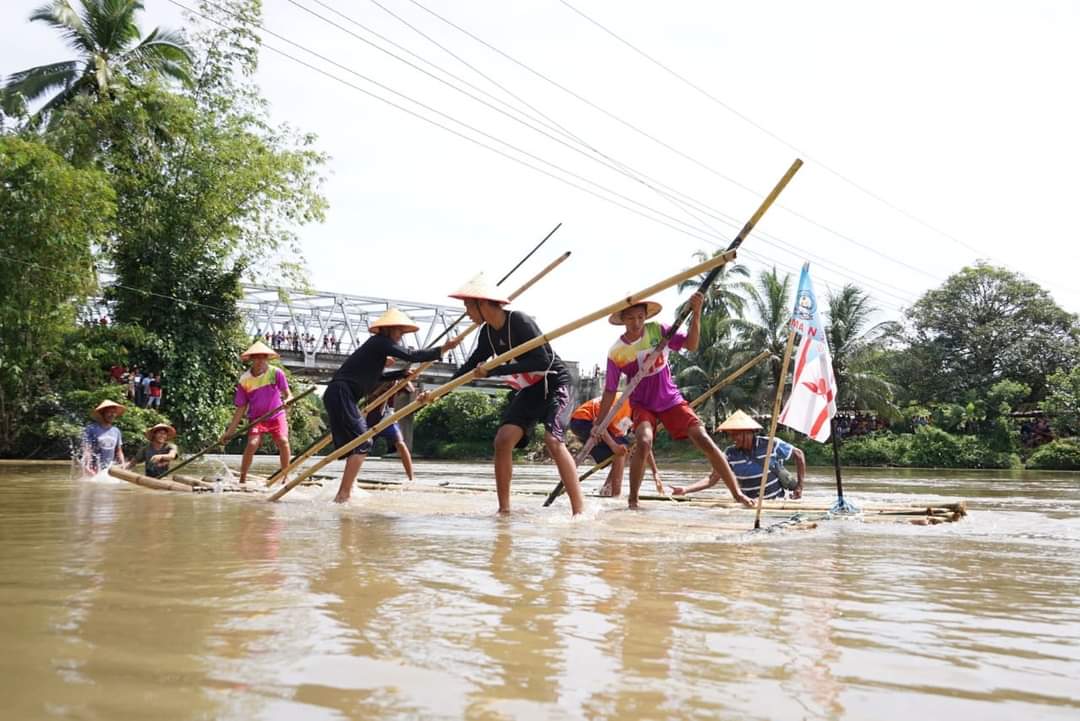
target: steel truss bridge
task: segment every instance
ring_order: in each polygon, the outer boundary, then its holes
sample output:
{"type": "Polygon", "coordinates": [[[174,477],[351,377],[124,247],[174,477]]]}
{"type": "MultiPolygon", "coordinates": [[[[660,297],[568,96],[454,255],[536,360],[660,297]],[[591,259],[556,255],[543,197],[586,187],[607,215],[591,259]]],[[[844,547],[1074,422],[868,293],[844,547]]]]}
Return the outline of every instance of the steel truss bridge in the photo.
{"type": "MultiPolygon", "coordinates": [[[[257,284],[243,284],[243,296],[238,305],[249,338],[258,338],[275,349],[281,356],[280,362],[292,372],[317,383],[326,383],[344,360],[370,337],[370,325],[391,307],[402,310],[420,329],[403,337],[402,345],[422,349],[433,344],[464,312],[463,307],[257,284]]],[[[471,338],[428,369],[421,377],[421,382],[439,384],[447,381],[475,348],[475,339],[471,338]]],[[[101,299],[93,299],[86,305],[85,314],[89,320],[112,316],[110,310],[101,299]]],[[[506,388],[500,381],[483,379],[469,385],[491,392],[506,388]]],[[[577,363],[564,359],[573,377],[575,388],[579,385],[577,363]]],[[[469,326],[467,317],[450,332],[457,333],[469,326]]]]}

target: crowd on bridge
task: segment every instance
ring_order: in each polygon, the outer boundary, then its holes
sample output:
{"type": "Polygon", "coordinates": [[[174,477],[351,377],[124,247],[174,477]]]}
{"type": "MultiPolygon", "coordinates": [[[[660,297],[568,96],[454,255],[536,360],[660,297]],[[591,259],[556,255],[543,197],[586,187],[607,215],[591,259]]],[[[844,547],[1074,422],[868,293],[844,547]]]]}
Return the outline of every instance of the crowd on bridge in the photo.
{"type": "Polygon", "coordinates": [[[274,332],[256,333],[256,339],[261,338],[265,344],[276,351],[289,350],[296,352],[304,351],[311,353],[320,349],[325,352],[341,353],[341,339],[335,336],[333,332],[322,335],[320,347],[319,336],[308,333],[287,332],[279,330],[274,332]]]}

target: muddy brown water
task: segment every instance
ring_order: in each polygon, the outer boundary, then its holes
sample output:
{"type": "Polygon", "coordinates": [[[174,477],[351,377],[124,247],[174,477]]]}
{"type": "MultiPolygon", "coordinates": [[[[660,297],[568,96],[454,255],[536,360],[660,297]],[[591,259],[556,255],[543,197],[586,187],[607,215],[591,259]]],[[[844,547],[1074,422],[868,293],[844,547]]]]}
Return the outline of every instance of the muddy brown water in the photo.
{"type": "MultiPolygon", "coordinates": [[[[749,533],[730,530],[753,517],[685,504],[655,503],[634,514],[617,501],[590,499],[585,519],[570,521],[565,501],[543,510],[539,496],[515,495],[513,516],[496,518],[494,494],[441,489],[437,484],[493,486],[489,465],[419,463],[416,488],[358,492],[345,508],[328,503],[336,484],[298,490],[276,505],[254,495],[160,493],[109,479],[73,479],[66,464],[0,464],[0,714],[4,719],[589,719],[612,718],[854,719],[1078,719],[1080,710],[1080,474],[848,470],[844,488],[856,502],[925,502],[944,497],[967,499],[971,515],[962,522],[929,527],[852,521],[822,521],[814,530],[749,533]]],[[[556,480],[552,466],[521,467],[514,489],[540,491],[556,480]]],[[[400,480],[397,461],[372,459],[361,476],[373,480],[400,480]]],[[[811,469],[809,497],[833,501],[826,469],[811,469]]],[[[665,468],[669,481],[696,479],[701,467],[665,468]]]]}

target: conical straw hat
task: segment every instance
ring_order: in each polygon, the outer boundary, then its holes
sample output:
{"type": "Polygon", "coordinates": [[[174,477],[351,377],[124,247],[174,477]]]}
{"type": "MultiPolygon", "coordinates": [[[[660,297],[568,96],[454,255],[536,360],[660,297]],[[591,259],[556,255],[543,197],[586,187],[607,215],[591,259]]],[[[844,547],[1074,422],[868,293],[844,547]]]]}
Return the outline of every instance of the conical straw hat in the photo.
{"type": "Polygon", "coordinates": [[[724,432],[752,431],[764,428],[747,414],[740,410],[735,412],[719,425],[716,430],[724,432]]]}
{"type": "Polygon", "coordinates": [[[419,328],[406,314],[395,308],[389,308],[383,315],[374,322],[369,325],[369,329],[372,333],[376,332],[379,328],[388,327],[401,327],[407,330],[404,332],[416,332],[419,328]]]}
{"type": "Polygon", "coordinates": [[[110,408],[117,408],[118,409],[117,417],[121,415],[126,411],[126,407],[120,404],[110,400],[104,400],[90,414],[92,418],[100,422],[102,419],[100,413],[104,410],[110,408]]]}
{"type": "Polygon", "coordinates": [[[484,273],[479,273],[458,290],[450,294],[449,297],[464,300],[487,300],[502,304],[507,304],[510,300],[488,281],[484,273]]]}
{"type": "MultiPolygon", "coordinates": [[[[652,318],[662,311],[662,305],[654,301],[646,301],[635,305],[646,305],[646,318],[652,318]]],[[[622,318],[623,311],[617,311],[609,316],[609,323],[613,325],[624,325],[622,318]]]]}
{"type": "Polygon", "coordinates": [[[279,358],[279,354],[261,341],[257,341],[239,356],[244,361],[248,360],[253,355],[265,355],[271,358],[279,358]]]}
{"type": "Polygon", "coordinates": [[[167,440],[171,440],[175,438],[177,434],[175,428],[168,424],[164,423],[159,423],[146,430],[145,434],[147,438],[152,440],[154,433],[159,430],[167,430],[167,440]]]}

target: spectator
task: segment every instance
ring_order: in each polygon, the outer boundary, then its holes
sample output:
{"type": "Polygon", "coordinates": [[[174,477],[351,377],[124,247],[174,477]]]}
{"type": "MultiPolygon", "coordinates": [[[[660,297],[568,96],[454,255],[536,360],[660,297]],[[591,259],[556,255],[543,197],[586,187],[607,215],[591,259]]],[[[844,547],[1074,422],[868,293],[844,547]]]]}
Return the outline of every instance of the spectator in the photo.
{"type": "Polygon", "coordinates": [[[141,396],[142,401],[140,407],[145,408],[148,406],[150,398],[150,386],[153,379],[152,375],[149,373],[144,373],[140,382],[141,396]]]}
{"type": "Polygon", "coordinates": [[[163,391],[160,377],[160,373],[155,373],[152,378],[149,388],[149,396],[147,404],[147,408],[155,408],[160,409],[161,405],[163,391]]]}
{"type": "Polygon", "coordinates": [[[121,365],[117,364],[113,364],[110,369],[110,376],[113,382],[118,383],[122,383],[123,377],[125,373],[125,368],[121,365]]]}
{"type": "Polygon", "coordinates": [[[137,407],[142,407],[144,404],[144,396],[142,383],[143,375],[137,366],[133,370],[132,376],[133,396],[133,401],[137,407]]]}

